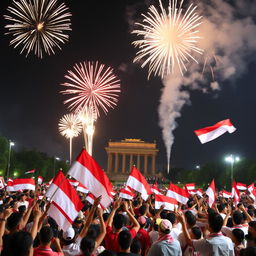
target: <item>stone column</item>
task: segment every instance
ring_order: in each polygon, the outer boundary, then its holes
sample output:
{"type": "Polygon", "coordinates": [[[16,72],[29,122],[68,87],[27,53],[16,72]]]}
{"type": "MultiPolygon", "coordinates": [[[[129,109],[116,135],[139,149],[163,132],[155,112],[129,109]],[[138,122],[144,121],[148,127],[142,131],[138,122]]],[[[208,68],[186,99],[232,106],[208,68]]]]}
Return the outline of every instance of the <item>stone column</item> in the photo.
{"type": "Polygon", "coordinates": [[[118,153],[115,153],[115,167],[114,172],[117,173],[118,171],[119,160],[119,156],[118,153]]]}
{"type": "Polygon", "coordinates": [[[148,174],[147,173],[147,169],[148,159],[148,155],[144,155],[144,175],[148,174]]]}
{"type": "Polygon", "coordinates": [[[130,168],[129,173],[132,169],[133,165],[133,156],[134,155],[130,154],[130,168]]]}
{"type": "Polygon", "coordinates": [[[152,155],[152,164],[151,175],[155,175],[155,167],[156,155],[152,155]]]}
{"type": "Polygon", "coordinates": [[[125,173],[126,172],[125,167],[126,169],[126,155],[124,152],[122,155],[122,173],[125,173]]]}
{"type": "Polygon", "coordinates": [[[140,154],[138,154],[137,157],[137,169],[140,170],[140,154]]]}
{"type": "Polygon", "coordinates": [[[112,155],[109,151],[108,153],[108,165],[107,172],[110,173],[111,172],[112,162],[112,155]]]}

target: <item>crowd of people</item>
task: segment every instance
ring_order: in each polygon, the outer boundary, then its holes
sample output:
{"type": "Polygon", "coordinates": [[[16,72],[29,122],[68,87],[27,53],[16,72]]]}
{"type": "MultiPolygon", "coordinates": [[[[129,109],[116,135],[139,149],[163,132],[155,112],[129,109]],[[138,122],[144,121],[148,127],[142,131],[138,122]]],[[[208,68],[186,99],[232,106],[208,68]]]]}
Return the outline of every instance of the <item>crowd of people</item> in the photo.
{"type": "Polygon", "coordinates": [[[163,204],[160,209],[155,209],[154,194],[150,195],[147,201],[142,200],[138,192],[133,200],[125,200],[118,197],[118,191],[111,206],[104,210],[100,205],[100,197],[95,199],[93,205],[85,200],[86,194],[78,192],[84,206],[74,221],[72,226],[65,231],[60,230],[55,220],[46,214],[50,204],[43,195],[44,188],[40,186],[34,191],[8,192],[2,190],[0,194],[0,238],[1,256],[49,256],[53,255],[76,256],[126,256],[154,256],[169,255],[178,256],[183,255],[188,256],[211,255],[222,256],[256,255],[256,209],[253,199],[244,193],[240,198],[240,202],[236,205],[231,198],[227,199],[217,195],[216,200],[211,208],[208,203],[206,194],[202,197],[195,195],[191,196],[185,206],[180,204],[172,211],[165,210],[163,204]]]}

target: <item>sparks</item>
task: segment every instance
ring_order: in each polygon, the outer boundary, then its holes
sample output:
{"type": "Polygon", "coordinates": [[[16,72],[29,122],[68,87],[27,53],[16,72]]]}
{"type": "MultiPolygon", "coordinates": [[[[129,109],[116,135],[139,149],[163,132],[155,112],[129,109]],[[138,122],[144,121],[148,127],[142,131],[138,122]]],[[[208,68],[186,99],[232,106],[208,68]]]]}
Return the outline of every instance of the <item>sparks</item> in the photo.
{"type": "Polygon", "coordinates": [[[198,35],[199,31],[197,29],[201,23],[202,17],[196,13],[196,7],[192,3],[184,13],[182,8],[183,0],[181,1],[179,7],[176,0],[169,0],[168,12],[164,9],[161,0],[159,0],[160,12],[158,12],[157,8],[153,5],[149,7],[149,10],[146,15],[142,14],[144,18],[142,23],[135,23],[141,28],[131,32],[142,38],[133,42],[134,46],[140,48],[136,55],[134,62],[142,62],[141,67],[144,68],[148,63],[149,67],[149,71],[148,78],[153,72],[155,76],[161,76],[162,78],[166,75],[173,73],[177,65],[179,70],[182,75],[187,70],[186,65],[190,60],[197,62],[196,58],[192,55],[195,53],[202,54],[203,50],[196,46],[200,36],[198,35]]]}
{"type": "Polygon", "coordinates": [[[64,3],[58,5],[56,0],[19,0],[17,1],[13,0],[12,5],[7,8],[9,15],[4,15],[4,18],[12,23],[5,26],[9,31],[5,34],[10,34],[13,38],[9,43],[15,47],[13,48],[21,47],[20,53],[26,52],[26,58],[32,51],[37,57],[42,58],[44,53],[50,55],[55,53],[55,47],[61,49],[61,45],[68,41],[69,37],[66,32],[71,30],[71,24],[70,20],[71,14],[64,3]]]}

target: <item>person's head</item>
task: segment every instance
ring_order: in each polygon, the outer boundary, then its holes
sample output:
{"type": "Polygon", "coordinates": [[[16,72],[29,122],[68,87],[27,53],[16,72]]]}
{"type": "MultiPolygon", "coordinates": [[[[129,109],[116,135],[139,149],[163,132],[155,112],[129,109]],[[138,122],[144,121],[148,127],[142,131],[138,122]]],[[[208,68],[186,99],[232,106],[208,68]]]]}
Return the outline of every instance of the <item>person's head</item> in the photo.
{"type": "Polygon", "coordinates": [[[191,208],[194,204],[193,200],[188,200],[187,205],[188,208],[191,208]]]}
{"type": "Polygon", "coordinates": [[[99,254],[97,255],[100,256],[114,256],[118,255],[114,252],[109,250],[105,250],[99,254]]]}
{"type": "Polygon", "coordinates": [[[28,256],[33,254],[32,246],[33,244],[33,240],[31,234],[28,232],[23,231],[19,231],[12,234],[10,237],[9,245],[10,249],[10,255],[8,256],[18,256],[16,255],[23,256],[28,256]]]}
{"type": "Polygon", "coordinates": [[[63,231],[62,236],[62,240],[64,245],[68,245],[73,243],[74,241],[75,236],[75,232],[73,228],[71,227],[69,228],[65,231],[63,231]]]}
{"type": "Polygon", "coordinates": [[[163,219],[160,223],[158,229],[159,232],[165,234],[169,234],[172,228],[172,224],[169,220],[165,219],[163,219]]]}
{"type": "Polygon", "coordinates": [[[240,255],[243,256],[256,256],[256,247],[248,247],[248,248],[241,250],[241,251],[240,255]]]}
{"type": "Polygon", "coordinates": [[[109,216],[109,213],[105,213],[104,212],[103,217],[104,222],[106,222],[109,216]]]}
{"type": "Polygon", "coordinates": [[[146,225],[147,221],[145,217],[144,216],[140,216],[137,221],[139,222],[141,228],[144,228],[146,225]]]}
{"type": "Polygon", "coordinates": [[[139,209],[140,216],[141,215],[145,215],[147,209],[147,205],[145,204],[143,204],[139,209]]]}
{"type": "Polygon", "coordinates": [[[20,205],[18,209],[19,213],[24,214],[26,210],[26,206],[25,205],[21,205],[21,207],[20,205]]]}
{"type": "Polygon", "coordinates": [[[130,249],[130,252],[136,254],[141,255],[141,247],[142,249],[141,243],[138,239],[134,238],[136,239],[133,239],[130,249]]]}
{"type": "Polygon", "coordinates": [[[244,240],[245,236],[243,230],[239,229],[233,229],[232,232],[232,241],[237,245],[241,244],[244,240]]]}
{"type": "Polygon", "coordinates": [[[189,227],[193,227],[196,223],[196,218],[194,214],[190,211],[186,211],[185,214],[186,221],[189,227]]]}
{"type": "Polygon", "coordinates": [[[120,232],[118,236],[118,242],[120,250],[125,251],[129,251],[132,241],[132,237],[130,232],[128,230],[124,230],[120,232]]]}
{"type": "Polygon", "coordinates": [[[48,245],[51,241],[53,237],[53,233],[52,228],[48,226],[43,226],[45,227],[42,227],[39,233],[39,238],[41,245],[48,245]]]}
{"type": "Polygon", "coordinates": [[[232,218],[235,225],[237,225],[241,224],[244,218],[243,219],[243,215],[240,211],[236,210],[238,211],[234,211],[232,218]]]}
{"type": "Polygon", "coordinates": [[[200,228],[196,226],[195,226],[191,228],[192,234],[192,239],[194,239],[198,240],[202,238],[202,233],[200,228]]]}
{"type": "Polygon", "coordinates": [[[175,223],[176,219],[176,215],[172,212],[171,212],[167,214],[166,219],[168,219],[172,224],[173,226],[175,223]]]}
{"type": "Polygon", "coordinates": [[[84,256],[90,256],[92,253],[95,247],[95,239],[90,238],[86,236],[87,237],[84,237],[81,241],[80,245],[80,249],[82,252],[84,256]]]}
{"type": "Polygon", "coordinates": [[[18,212],[14,212],[14,214],[13,212],[7,220],[7,227],[10,232],[12,232],[19,229],[19,225],[22,218],[22,214],[21,214],[18,212]]]}
{"type": "Polygon", "coordinates": [[[209,226],[211,230],[212,231],[216,233],[220,232],[221,229],[223,225],[223,219],[221,215],[217,213],[214,212],[214,213],[209,214],[208,216],[208,220],[209,226]]]}
{"type": "Polygon", "coordinates": [[[115,214],[114,218],[113,219],[113,225],[116,230],[120,230],[125,224],[125,220],[126,222],[124,215],[120,214],[115,214]]]}
{"type": "Polygon", "coordinates": [[[217,205],[218,211],[221,213],[226,213],[226,204],[221,203],[217,205]]]}

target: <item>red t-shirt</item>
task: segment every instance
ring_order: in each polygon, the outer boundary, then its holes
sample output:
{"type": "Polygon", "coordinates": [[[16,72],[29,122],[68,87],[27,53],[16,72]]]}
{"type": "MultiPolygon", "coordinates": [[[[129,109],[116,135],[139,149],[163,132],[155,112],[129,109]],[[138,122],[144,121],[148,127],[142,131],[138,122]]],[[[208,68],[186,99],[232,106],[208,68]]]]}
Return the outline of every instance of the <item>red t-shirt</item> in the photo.
{"type": "MultiPolygon", "coordinates": [[[[120,234],[116,232],[113,232],[112,227],[108,226],[106,228],[105,245],[105,249],[110,250],[115,252],[119,252],[118,236],[120,234]]],[[[136,235],[136,230],[132,228],[129,231],[132,237],[132,240],[136,235]]]]}
{"type": "Polygon", "coordinates": [[[40,247],[34,248],[34,252],[33,256],[64,256],[64,254],[60,252],[56,252],[52,251],[52,249],[48,247],[38,246],[40,247]]]}
{"type": "Polygon", "coordinates": [[[145,229],[142,228],[138,231],[137,236],[137,237],[140,242],[142,247],[142,251],[141,255],[143,256],[147,254],[146,253],[147,249],[151,246],[151,242],[150,237],[148,233],[145,229]]]}

